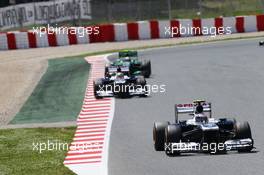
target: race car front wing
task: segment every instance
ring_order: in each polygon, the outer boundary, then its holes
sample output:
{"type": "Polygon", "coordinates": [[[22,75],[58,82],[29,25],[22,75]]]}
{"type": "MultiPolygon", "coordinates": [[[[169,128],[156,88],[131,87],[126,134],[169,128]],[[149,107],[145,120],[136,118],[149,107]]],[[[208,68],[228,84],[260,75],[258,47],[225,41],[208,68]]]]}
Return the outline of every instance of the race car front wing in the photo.
{"type": "MultiPolygon", "coordinates": [[[[130,89],[129,91],[129,95],[132,96],[137,96],[146,95],[146,96],[150,93],[144,88],[139,88],[135,89],[130,89]]],[[[120,92],[115,92],[107,90],[100,90],[95,92],[98,97],[111,97],[116,96],[114,95],[119,93],[120,92]]]]}
{"type": "Polygon", "coordinates": [[[189,142],[169,143],[165,143],[165,151],[168,151],[172,153],[174,152],[187,153],[191,153],[208,151],[214,153],[218,150],[226,151],[230,151],[239,150],[245,148],[253,147],[254,141],[253,143],[253,139],[249,138],[245,139],[242,139],[228,140],[223,143],[209,143],[211,144],[203,143],[189,142]]]}

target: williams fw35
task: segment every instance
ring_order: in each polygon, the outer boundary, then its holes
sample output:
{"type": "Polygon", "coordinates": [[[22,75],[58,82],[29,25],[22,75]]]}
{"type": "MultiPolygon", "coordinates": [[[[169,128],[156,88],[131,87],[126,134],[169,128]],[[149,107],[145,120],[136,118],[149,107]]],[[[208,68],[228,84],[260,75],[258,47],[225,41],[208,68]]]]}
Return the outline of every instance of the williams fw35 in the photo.
{"type": "Polygon", "coordinates": [[[254,148],[253,143],[250,126],[249,126],[248,122],[238,123],[235,119],[221,118],[218,119],[212,118],[211,104],[201,100],[197,100],[190,104],[175,104],[175,122],[172,123],[168,122],[155,122],[154,124],[153,133],[154,147],[156,151],[165,151],[167,155],[179,155],[180,153],[197,152],[209,153],[213,154],[218,153],[224,153],[235,150],[239,152],[250,152],[254,148]],[[178,120],[178,114],[184,114],[189,114],[193,118],[186,120],[178,120]]]}
{"type": "Polygon", "coordinates": [[[95,98],[111,97],[114,96],[121,98],[127,98],[133,96],[146,97],[148,94],[148,88],[146,85],[146,81],[144,77],[142,76],[131,76],[131,77],[121,72],[115,72],[117,73],[112,73],[104,78],[97,79],[94,83],[94,94],[95,98]]]}

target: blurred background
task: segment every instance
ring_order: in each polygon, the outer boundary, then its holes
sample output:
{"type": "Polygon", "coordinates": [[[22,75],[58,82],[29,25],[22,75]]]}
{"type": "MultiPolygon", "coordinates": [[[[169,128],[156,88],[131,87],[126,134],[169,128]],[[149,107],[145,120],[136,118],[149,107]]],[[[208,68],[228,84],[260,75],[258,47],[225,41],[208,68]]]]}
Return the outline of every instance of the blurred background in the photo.
{"type": "Polygon", "coordinates": [[[224,16],[230,16],[249,15],[262,14],[264,11],[264,0],[0,0],[0,31],[13,30],[25,30],[34,26],[48,25],[59,26],[81,26],[105,23],[134,21],[139,20],[162,19],[189,18],[204,18],[224,16]]]}

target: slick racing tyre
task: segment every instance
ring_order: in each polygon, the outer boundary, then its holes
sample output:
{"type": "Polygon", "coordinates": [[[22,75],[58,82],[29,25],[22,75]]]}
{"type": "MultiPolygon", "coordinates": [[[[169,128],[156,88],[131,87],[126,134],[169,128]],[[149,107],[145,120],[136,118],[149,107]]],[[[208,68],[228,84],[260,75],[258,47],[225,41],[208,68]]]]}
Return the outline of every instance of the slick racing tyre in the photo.
{"type": "Polygon", "coordinates": [[[142,63],[141,72],[142,70],[142,74],[145,78],[149,78],[151,74],[151,62],[150,61],[146,61],[143,65],[142,63]]]}
{"type": "Polygon", "coordinates": [[[103,97],[98,96],[96,92],[97,91],[101,90],[101,87],[103,87],[103,83],[102,79],[98,79],[93,82],[94,86],[94,95],[96,99],[100,99],[103,97]]]}
{"type": "MultiPolygon", "coordinates": [[[[136,80],[136,84],[138,87],[139,88],[140,88],[146,91],[147,93],[148,91],[148,87],[146,85],[146,81],[144,77],[145,76],[138,76],[136,80]]],[[[139,96],[141,97],[147,97],[147,94],[143,94],[141,95],[139,96]]]]}
{"type": "Polygon", "coordinates": [[[146,81],[144,77],[145,76],[137,76],[136,83],[137,85],[141,85],[143,88],[146,84],[146,81]]]}
{"type": "Polygon", "coordinates": [[[105,67],[105,77],[108,77],[109,75],[109,71],[108,67],[105,67]]]}
{"type": "MultiPolygon", "coordinates": [[[[182,135],[182,133],[180,125],[174,124],[170,125],[168,125],[166,129],[165,127],[165,141],[166,145],[170,147],[171,149],[171,144],[174,143],[179,143],[181,139],[182,135]]],[[[178,151],[172,151],[172,150],[168,148],[168,150],[165,150],[165,153],[168,155],[178,155],[181,153],[178,151]]]]}
{"type": "Polygon", "coordinates": [[[154,124],[153,131],[153,135],[154,147],[156,151],[164,151],[165,137],[165,128],[167,128],[167,126],[171,123],[167,122],[155,122],[154,124]]]}
{"type": "MultiPolygon", "coordinates": [[[[235,128],[235,139],[252,139],[251,131],[250,126],[248,122],[245,122],[241,123],[237,122],[235,128]]],[[[238,149],[238,152],[250,152],[253,148],[253,144],[252,146],[244,147],[240,149],[238,149]]]]}
{"type": "Polygon", "coordinates": [[[264,41],[259,41],[259,46],[263,46],[264,45],[264,41]]]}

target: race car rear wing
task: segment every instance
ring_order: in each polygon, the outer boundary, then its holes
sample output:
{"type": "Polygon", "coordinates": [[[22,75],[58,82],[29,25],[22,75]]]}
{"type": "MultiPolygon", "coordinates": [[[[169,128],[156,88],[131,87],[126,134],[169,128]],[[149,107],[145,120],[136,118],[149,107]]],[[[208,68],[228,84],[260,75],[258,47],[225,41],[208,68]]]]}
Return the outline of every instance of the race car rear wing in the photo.
{"type": "MultiPolygon", "coordinates": [[[[195,103],[189,104],[175,104],[175,122],[178,123],[178,114],[189,114],[187,113],[191,114],[195,112],[196,107],[198,104],[194,102],[195,103]]],[[[205,112],[209,112],[209,117],[211,118],[212,116],[211,103],[203,102],[201,104],[203,107],[203,111],[205,112]]]]}
{"type": "MultiPolygon", "coordinates": [[[[118,66],[109,66],[108,68],[108,72],[110,73],[114,73],[117,72],[118,66]]],[[[121,68],[121,72],[129,72],[129,67],[125,66],[119,66],[121,68]]]]}
{"type": "Polygon", "coordinates": [[[119,58],[128,57],[137,57],[138,56],[138,52],[137,51],[129,50],[123,50],[125,51],[121,51],[117,54],[119,54],[119,58]]]}

